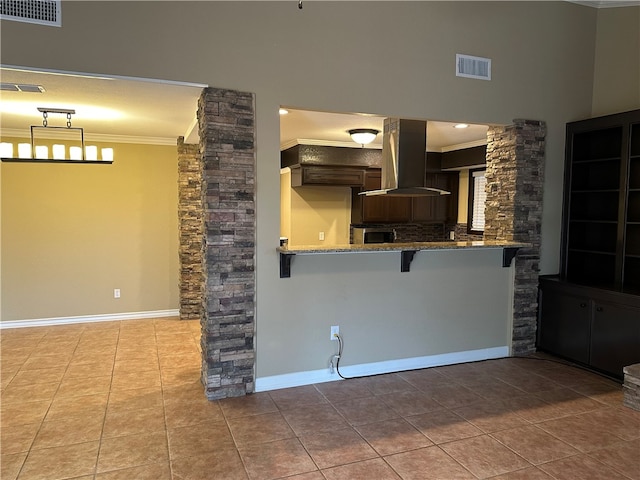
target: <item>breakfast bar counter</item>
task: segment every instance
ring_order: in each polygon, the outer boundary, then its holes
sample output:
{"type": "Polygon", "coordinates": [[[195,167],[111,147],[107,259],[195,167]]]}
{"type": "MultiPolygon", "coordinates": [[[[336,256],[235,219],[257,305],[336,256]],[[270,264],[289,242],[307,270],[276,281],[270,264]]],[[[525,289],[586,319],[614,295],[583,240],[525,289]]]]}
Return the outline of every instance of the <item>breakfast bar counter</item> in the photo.
{"type": "Polygon", "coordinates": [[[280,258],[280,278],[289,278],[291,274],[291,260],[296,255],[339,254],[385,252],[399,252],[401,256],[400,271],[405,272],[410,271],[410,264],[417,252],[433,250],[460,250],[483,249],[503,249],[502,266],[508,268],[520,248],[530,247],[530,244],[510,241],[470,241],[464,242],[446,241],[444,242],[419,242],[397,243],[350,244],[329,246],[317,245],[293,246],[282,246],[277,248],[280,258]]]}

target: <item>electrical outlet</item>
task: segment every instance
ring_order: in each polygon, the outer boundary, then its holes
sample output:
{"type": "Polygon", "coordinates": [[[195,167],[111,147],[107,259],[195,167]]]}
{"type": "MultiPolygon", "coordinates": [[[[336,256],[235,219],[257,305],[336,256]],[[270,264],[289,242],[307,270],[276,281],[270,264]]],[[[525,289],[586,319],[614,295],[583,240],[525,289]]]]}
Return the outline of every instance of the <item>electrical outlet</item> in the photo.
{"type": "Polygon", "coordinates": [[[321,232],[323,231],[319,232],[319,239],[320,241],[324,241],[325,239],[325,232],[321,232]]]}
{"type": "Polygon", "coordinates": [[[120,298],[121,294],[120,289],[116,289],[118,288],[114,289],[114,298],[120,298]]]}
{"type": "Polygon", "coordinates": [[[455,231],[450,231],[449,234],[450,240],[455,240],[455,231]]]}
{"type": "Polygon", "coordinates": [[[331,339],[332,341],[336,341],[338,340],[337,335],[339,335],[339,326],[331,326],[331,339]]]}

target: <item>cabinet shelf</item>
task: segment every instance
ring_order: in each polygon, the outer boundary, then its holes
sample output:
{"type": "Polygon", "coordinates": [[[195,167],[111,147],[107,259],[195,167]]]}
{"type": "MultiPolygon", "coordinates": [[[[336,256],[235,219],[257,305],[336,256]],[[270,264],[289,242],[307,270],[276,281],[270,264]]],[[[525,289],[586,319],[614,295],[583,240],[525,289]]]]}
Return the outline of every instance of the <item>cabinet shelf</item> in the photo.
{"type": "Polygon", "coordinates": [[[581,219],[570,219],[569,222],[572,223],[578,223],[599,224],[610,224],[617,225],[617,221],[611,220],[601,220],[581,219]]]}
{"type": "Polygon", "coordinates": [[[575,164],[583,164],[599,162],[610,162],[619,161],[621,157],[617,156],[612,156],[614,157],[599,157],[580,159],[577,158],[573,160],[575,164]]]}
{"type": "Polygon", "coordinates": [[[579,194],[610,193],[619,193],[619,189],[575,189],[571,192],[574,193],[579,194]]]}
{"type": "Polygon", "coordinates": [[[617,221],[613,220],[599,219],[591,219],[579,218],[577,219],[571,219],[570,222],[577,222],[590,223],[611,224],[617,224],[617,221]]]}
{"type": "Polygon", "coordinates": [[[600,255],[615,256],[617,252],[599,250],[587,249],[573,248],[569,248],[568,250],[569,252],[580,253],[593,254],[600,255]]]}

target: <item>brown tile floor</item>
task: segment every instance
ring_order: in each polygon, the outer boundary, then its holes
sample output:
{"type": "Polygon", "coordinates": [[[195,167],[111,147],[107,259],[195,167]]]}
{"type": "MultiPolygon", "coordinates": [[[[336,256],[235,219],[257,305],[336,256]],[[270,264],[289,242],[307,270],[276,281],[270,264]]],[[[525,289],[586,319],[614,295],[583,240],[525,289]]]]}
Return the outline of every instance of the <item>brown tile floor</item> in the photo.
{"type": "Polygon", "coordinates": [[[579,369],[541,360],[505,359],[429,369],[259,393],[241,398],[208,403],[199,382],[199,322],[159,319],[6,330],[1,330],[1,479],[95,479],[102,480],[225,479],[371,480],[400,479],[627,479],[640,480],[640,414],[622,406],[620,385],[579,369]]]}

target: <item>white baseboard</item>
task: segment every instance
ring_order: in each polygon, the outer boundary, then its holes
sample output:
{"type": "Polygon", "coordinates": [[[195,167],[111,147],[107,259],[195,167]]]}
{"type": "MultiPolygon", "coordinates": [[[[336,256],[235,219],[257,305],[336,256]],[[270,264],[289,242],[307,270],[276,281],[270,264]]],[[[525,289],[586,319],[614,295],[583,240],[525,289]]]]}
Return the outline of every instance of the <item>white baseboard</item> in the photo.
{"type": "Polygon", "coordinates": [[[0,322],[0,329],[61,325],[84,323],[104,322],[109,321],[132,320],[167,317],[179,317],[179,309],[172,309],[170,310],[147,311],[110,314],[88,315],[82,316],[43,318],[35,319],[4,321],[0,322]]]}
{"type": "MultiPolygon", "coordinates": [[[[509,357],[509,346],[502,346],[483,349],[403,359],[340,367],[341,373],[347,377],[352,377],[373,375],[440,366],[491,359],[509,357]]],[[[254,391],[259,392],[327,382],[341,380],[337,373],[331,373],[328,368],[326,369],[270,376],[256,379],[254,391]]]]}

